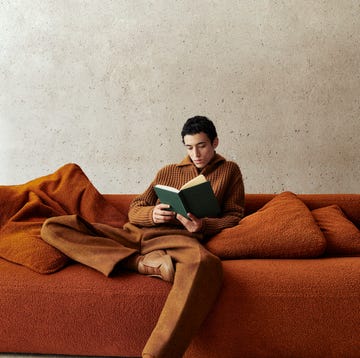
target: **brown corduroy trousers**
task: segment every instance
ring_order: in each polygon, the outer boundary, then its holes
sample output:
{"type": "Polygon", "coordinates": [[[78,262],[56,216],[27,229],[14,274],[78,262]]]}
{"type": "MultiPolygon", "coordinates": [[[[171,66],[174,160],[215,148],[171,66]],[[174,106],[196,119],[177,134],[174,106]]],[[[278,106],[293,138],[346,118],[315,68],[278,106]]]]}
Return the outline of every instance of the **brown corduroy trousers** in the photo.
{"type": "Polygon", "coordinates": [[[155,250],[165,250],[167,254],[171,256],[176,268],[174,282],[156,325],[143,350],[143,355],[148,354],[154,357],[179,358],[183,356],[193,336],[204,320],[214,303],[222,285],[222,268],[221,261],[202,246],[194,236],[186,235],[184,230],[171,228],[140,228],[128,223],[123,228],[116,228],[102,224],[91,224],[77,215],[68,215],[50,218],[44,223],[41,233],[42,238],[51,245],[55,247],[72,259],[95,269],[108,276],[120,262],[135,253],[145,254],[155,250]]]}

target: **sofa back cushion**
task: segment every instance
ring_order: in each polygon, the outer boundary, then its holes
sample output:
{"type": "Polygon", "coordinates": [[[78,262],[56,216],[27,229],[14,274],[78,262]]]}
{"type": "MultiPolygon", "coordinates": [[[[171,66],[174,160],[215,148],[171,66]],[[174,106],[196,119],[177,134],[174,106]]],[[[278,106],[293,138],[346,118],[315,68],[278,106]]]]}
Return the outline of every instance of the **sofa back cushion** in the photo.
{"type": "Polygon", "coordinates": [[[312,213],[317,223],[321,229],[326,239],[327,243],[326,254],[330,256],[356,256],[360,255],[360,231],[345,215],[338,205],[332,205],[313,210],[312,213]]]}
{"type": "Polygon", "coordinates": [[[316,257],[322,255],[326,247],[326,242],[325,238],[306,205],[293,193],[289,192],[284,192],[275,196],[256,212],[243,218],[237,226],[225,229],[210,239],[206,246],[209,250],[218,256],[223,259],[250,258],[295,258],[316,257]]]}

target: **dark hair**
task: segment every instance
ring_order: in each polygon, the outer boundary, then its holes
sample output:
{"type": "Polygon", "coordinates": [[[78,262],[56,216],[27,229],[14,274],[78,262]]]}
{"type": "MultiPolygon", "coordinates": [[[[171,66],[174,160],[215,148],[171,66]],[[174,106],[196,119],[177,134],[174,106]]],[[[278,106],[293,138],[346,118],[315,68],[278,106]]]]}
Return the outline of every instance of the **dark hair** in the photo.
{"type": "Polygon", "coordinates": [[[217,132],[213,122],[206,117],[204,116],[195,116],[193,117],[188,119],[185,123],[181,132],[182,140],[184,143],[184,138],[186,135],[190,135],[199,134],[197,133],[203,132],[207,135],[210,140],[211,144],[217,136],[217,132]]]}

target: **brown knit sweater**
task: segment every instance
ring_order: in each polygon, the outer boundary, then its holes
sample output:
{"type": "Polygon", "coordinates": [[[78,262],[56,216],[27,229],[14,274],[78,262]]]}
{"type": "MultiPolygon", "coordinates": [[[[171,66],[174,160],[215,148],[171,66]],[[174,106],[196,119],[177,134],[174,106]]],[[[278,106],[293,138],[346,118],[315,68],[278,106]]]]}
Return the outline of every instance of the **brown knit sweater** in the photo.
{"type": "Polygon", "coordinates": [[[167,165],[158,172],[155,178],[145,192],[134,199],[130,206],[129,217],[130,223],[138,226],[145,227],[162,226],[154,224],[152,217],[152,213],[154,206],[158,203],[158,199],[154,189],[154,185],[161,184],[171,186],[179,189],[185,183],[201,173],[209,180],[222,210],[221,216],[217,218],[204,218],[203,234],[207,237],[215,234],[225,228],[233,226],[239,223],[244,214],[244,188],[241,171],[236,163],[226,160],[218,154],[217,153],[208,165],[199,172],[188,156],[181,163],[167,165]]]}

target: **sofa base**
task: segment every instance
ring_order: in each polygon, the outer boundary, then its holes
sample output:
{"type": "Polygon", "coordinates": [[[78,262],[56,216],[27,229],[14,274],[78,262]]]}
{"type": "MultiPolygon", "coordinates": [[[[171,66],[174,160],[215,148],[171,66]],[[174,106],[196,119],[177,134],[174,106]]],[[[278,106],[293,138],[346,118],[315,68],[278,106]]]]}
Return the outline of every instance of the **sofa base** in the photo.
{"type": "MultiPolygon", "coordinates": [[[[194,339],[185,356],[189,358],[264,357],[359,357],[360,347],[360,258],[326,258],[302,260],[244,260],[224,261],[224,286],[218,301],[198,334],[194,339]]],[[[0,323],[0,352],[101,356],[113,356],[134,357],[141,355],[141,350],[156,322],[171,285],[158,279],[146,277],[132,273],[120,273],[109,278],[80,264],[72,264],[57,273],[49,275],[40,275],[25,268],[0,259],[0,323]]]]}

